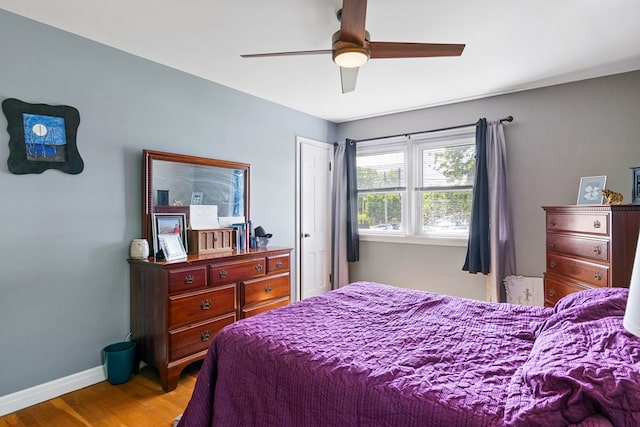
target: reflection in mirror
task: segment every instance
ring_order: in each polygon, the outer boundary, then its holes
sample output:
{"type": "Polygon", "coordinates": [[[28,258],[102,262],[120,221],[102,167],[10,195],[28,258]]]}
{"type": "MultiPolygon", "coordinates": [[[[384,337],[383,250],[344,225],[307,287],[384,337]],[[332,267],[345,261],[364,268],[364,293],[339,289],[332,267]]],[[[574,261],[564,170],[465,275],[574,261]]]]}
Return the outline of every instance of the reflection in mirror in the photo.
{"type": "Polygon", "coordinates": [[[152,243],[151,217],[153,213],[184,213],[189,222],[189,205],[200,205],[217,206],[217,217],[240,217],[249,218],[249,200],[250,164],[155,151],[143,150],[143,192],[142,237],[152,243]]]}
{"type": "Polygon", "coordinates": [[[187,164],[160,160],[156,160],[152,162],[153,171],[152,186],[156,191],[152,194],[154,206],[170,205],[175,206],[186,206],[191,204],[206,205],[216,205],[218,210],[218,216],[244,216],[244,171],[237,169],[215,168],[207,166],[187,164]]]}

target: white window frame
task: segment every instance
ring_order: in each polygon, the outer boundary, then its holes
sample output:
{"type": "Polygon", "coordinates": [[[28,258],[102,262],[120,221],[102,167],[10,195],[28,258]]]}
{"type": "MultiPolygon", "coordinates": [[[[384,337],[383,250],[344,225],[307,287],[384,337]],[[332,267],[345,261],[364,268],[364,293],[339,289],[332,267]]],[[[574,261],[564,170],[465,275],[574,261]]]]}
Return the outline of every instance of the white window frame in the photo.
{"type": "MultiPolygon", "coordinates": [[[[412,178],[413,174],[410,168],[411,162],[409,161],[410,151],[409,139],[405,137],[396,137],[379,140],[357,143],[356,150],[356,157],[359,154],[367,155],[391,153],[400,151],[404,153],[405,165],[405,186],[404,195],[402,198],[402,203],[403,223],[405,223],[409,207],[411,196],[409,192],[412,187],[413,182],[412,178]]],[[[408,236],[407,231],[397,230],[359,229],[361,240],[376,240],[383,237],[383,241],[388,241],[392,238],[399,239],[403,239],[408,236]],[[371,239],[365,236],[371,236],[371,239]]]]}
{"type": "Polygon", "coordinates": [[[399,137],[363,142],[359,142],[357,146],[357,154],[380,154],[392,151],[397,151],[400,146],[405,154],[406,190],[403,196],[402,213],[403,230],[385,230],[363,229],[359,230],[361,241],[369,241],[414,244],[453,246],[466,246],[468,239],[468,234],[461,235],[433,234],[422,233],[421,218],[421,191],[418,187],[421,182],[421,150],[425,148],[437,148],[475,143],[475,126],[413,135],[409,137],[399,137]]]}

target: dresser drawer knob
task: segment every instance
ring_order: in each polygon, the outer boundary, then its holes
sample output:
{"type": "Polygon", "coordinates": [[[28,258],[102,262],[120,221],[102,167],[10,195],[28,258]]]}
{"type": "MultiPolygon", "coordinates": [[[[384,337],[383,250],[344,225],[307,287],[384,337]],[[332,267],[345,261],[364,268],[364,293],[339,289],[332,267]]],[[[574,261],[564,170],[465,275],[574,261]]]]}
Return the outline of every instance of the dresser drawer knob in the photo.
{"type": "Polygon", "coordinates": [[[557,265],[555,260],[552,260],[549,265],[551,269],[552,268],[555,268],[556,266],[557,265]]]}
{"type": "Polygon", "coordinates": [[[263,270],[263,266],[262,264],[258,264],[255,266],[255,270],[260,272],[261,271],[263,270]]]}
{"type": "Polygon", "coordinates": [[[594,220],[593,227],[597,229],[601,228],[601,222],[598,220],[594,220]]]}
{"type": "Polygon", "coordinates": [[[595,246],[593,250],[593,253],[599,255],[600,255],[602,251],[601,252],[601,247],[599,246],[595,246]]]}
{"type": "Polygon", "coordinates": [[[265,288],[265,292],[268,293],[270,293],[272,291],[272,287],[269,285],[268,284],[265,288]]]}
{"type": "Polygon", "coordinates": [[[602,277],[601,273],[596,271],[594,274],[594,278],[597,280],[601,280],[602,278],[602,277]]]}
{"type": "Polygon", "coordinates": [[[549,289],[548,293],[549,297],[555,297],[556,293],[556,290],[554,289],[549,289]]]}
{"type": "Polygon", "coordinates": [[[201,302],[200,306],[202,310],[209,310],[211,306],[211,301],[208,299],[206,299],[201,302]]]}
{"type": "Polygon", "coordinates": [[[194,277],[193,275],[188,275],[186,276],[185,277],[185,283],[187,284],[191,284],[193,283],[195,278],[194,277]]]}
{"type": "Polygon", "coordinates": [[[553,227],[557,226],[557,222],[555,218],[554,218],[550,220],[550,225],[553,227]]]}
{"type": "Polygon", "coordinates": [[[279,268],[281,268],[283,266],[283,262],[281,261],[277,261],[276,263],[276,267],[279,268]]]}
{"type": "Polygon", "coordinates": [[[207,331],[202,332],[200,336],[202,342],[204,342],[208,341],[211,337],[212,334],[211,333],[209,330],[205,330],[207,331]]]}
{"type": "Polygon", "coordinates": [[[550,248],[555,248],[556,245],[555,242],[550,242],[549,245],[550,248]]]}
{"type": "Polygon", "coordinates": [[[220,270],[219,273],[219,277],[221,278],[225,278],[227,276],[228,272],[225,270],[220,270]]]}

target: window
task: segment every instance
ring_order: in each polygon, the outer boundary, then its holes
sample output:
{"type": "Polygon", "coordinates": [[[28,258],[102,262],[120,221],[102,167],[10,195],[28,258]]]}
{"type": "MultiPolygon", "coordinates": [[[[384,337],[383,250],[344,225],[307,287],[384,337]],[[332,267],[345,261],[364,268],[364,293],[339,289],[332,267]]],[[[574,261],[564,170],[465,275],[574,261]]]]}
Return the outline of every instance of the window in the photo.
{"type": "Polygon", "coordinates": [[[358,205],[358,220],[360,229],[387,230],[402,230],[406,196],[406,161],[405,148],[403,144],[386,148],[375,147],[367,151],[357,148],[356,164],[357,168],[358,205]]]}
{"type": "Polygon", "coordinates": [[[358,143],[356,160],[358,187],[358,216],[359,228],[362,235],[432,238],[447,238],[467,240],[475,174],[475,132],[474,127],[436,133],[428,133],[389,140],[370,141],[358,143]]]}

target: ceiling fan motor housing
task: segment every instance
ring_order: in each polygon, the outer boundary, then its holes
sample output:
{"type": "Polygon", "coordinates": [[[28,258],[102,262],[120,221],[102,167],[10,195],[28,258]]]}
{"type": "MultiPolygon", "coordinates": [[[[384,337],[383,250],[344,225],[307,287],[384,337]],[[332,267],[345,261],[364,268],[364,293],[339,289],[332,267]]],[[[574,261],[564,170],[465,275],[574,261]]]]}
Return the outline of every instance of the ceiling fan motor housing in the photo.
{"type": "Polygon", "coordinates": [[[341,40],[341,31],[338,31],[333,34],[332,41],[332,57],[335,63],[342,67],[349,68],[353,68],[361,66],[370,59],[369,37],[369,33],[365,31],[365,39],[363,40],[363,44],[353,41],[345,40],[341,40]]]}

